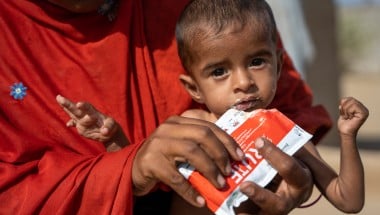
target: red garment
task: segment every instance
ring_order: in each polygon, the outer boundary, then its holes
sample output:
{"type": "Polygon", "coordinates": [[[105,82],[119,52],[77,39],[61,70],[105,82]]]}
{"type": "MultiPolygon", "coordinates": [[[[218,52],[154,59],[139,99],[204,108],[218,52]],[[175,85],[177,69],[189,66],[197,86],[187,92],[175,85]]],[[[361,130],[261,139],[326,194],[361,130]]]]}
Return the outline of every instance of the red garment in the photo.
{"type": "MultiPolygon", "coordinates": [[[[96,13],[80,14],[71,13],[44,1],[10,0],[12,1],[0,1],[0,174],[0,214],[132,214],[133,200],[131,186],[131,165],[139,143],[170,115],[179,114],[193,103],[178,81],[178,76],[183,70],[179,61],[173,36],[175,22],[186,1],[168,0],[153,1],[147,0],[121,1],[118,18],[112,23],[96,13]],[[58,93],[74,101],[85,100],[118,121],[133,144],[116,153],[106,153],[103,145],[79,136],[75,129],[64,126],[68,117],[54,100],[58,93]],[[27,88],[25,97],[13,98],[10,94],[14,83],[21,83],[27,88]]],[[[311,109],[311,92],[299,81],[299,77],[293,70],[291,74],[284,72],[279,88],[285,95],[280,95],[276,104],[285,114],[294,113],[296,122],[308,130],[314,131],[329,124],[329,117],[318,109],[311,109]],[[291,85],[285,92],[282,80],[290,80],[291,85]],[[315,118],[309,118],[313,113],[322,114],[315,118]],[[301,90],[295,98],[287,95],[295,96],[294,90],[301,90]],[[306,115],[298,115],[305,109],[306,115]],[[290,103],[291,109],[285,109],[290,103]]]]}
{"type": "MultiPolygon", "coordinates": [[[[313,105],[313,99],[311,90],[301,78],[300,74],[295,69],[287,53],[284,50],[282,70],[278,84],[276,94],[274,100],[268,108],[276,108],[287,116],[304,129],[313,135],[312,141],[316,144],[320,141],[325,134],[329,131],[332,126],[331,118],[325,108],[321,105],[313,105]]],[[[282,41],[278,39],[278,47],[283,49],[282,41]]]]}

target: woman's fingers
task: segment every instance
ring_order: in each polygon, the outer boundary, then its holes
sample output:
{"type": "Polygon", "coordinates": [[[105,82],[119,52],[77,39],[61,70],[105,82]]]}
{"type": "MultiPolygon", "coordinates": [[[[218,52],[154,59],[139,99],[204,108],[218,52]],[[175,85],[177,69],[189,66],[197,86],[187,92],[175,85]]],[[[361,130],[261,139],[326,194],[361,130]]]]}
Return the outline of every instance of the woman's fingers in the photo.
{"type": "Polygon", "coordinates": [[[270,163],[272,167],[276,169],[278,173],[283,179],[275,192],[261,187],[252,182],[243,182],[239,189],[248,196],[250,200],[260,207],[262,214],[287,214],[292,209],[296,207],[308,197],[312,189],[313,183],[310,171],[302,166],[296,159],[288,155],[283,152],[269,141],[263,138],[261,138],[256,141],[256,147],[261,155],[270,163]]]}
{"type": "Polygon", "coordinates": [[[56,100],[58,103],[71,118],[74,119],[78,118],[77,115],[78,117],[81,113],[81,109],[80,111],[76,106],[75,103],[72,102],[68,99],[60,95],[57,95],[56,100]]]}
{"type": "Polygon", "coordinates": [[[230,160],[229,157],[235,160],[240,161],[244,158],[244,154],[239,146],[233,138],[218,127],[214,124],[206,121],[182,117],[172,117],[166,122],[175,124],[179,124],[183,126],[183,130],[181,132],[177,132],[173,135],[177,138],[182,138],[189,139],[193,142],[198,143],[201,148],[213,159],[220,169],[225,175],[229,175],[231,172],[230,160]]]}
{"type": "Polygon", "coordinates": [[[186,161],[192,165],[196,170],[200,172],[217,188],[222,188],[226,182],[222,174],[230,174],[231,170],[229,157],[235,158],[239,160],[243,159],[243,154],[238,152],[240,149],[234,140],[213,124],[205,121],[179,117],[172,117],[158,127],[154,133],[143,143],[136,155],[133,167],[133,180],[138,194],[143,194],[150,191],[146,188],[150,188],[160,181],[168,185],[186,200],[195,206],[204,206],[204,200],[192,187],[182,175],[177,170],[177,165],[178,160],[186,161]]]}
{"type": "Polygon", "coordinates": [[[259,138],[256,142],[256,147],[259,152],[270,165],[277,170],[279,175],[290,185],[297,187],[301,187],[305,186],[305,181],[310,181],[310,172],[306,169],[293,157],[288,155],[282,151],[268,140],[264,138],[259,138]]]}

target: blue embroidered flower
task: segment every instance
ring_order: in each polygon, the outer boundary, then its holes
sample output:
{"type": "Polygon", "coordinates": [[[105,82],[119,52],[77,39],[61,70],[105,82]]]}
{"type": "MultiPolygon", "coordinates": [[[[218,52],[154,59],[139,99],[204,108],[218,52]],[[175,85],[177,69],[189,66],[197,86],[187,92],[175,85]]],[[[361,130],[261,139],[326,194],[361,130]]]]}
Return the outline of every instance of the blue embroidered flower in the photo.
{"type": "Polygon", "coordinates": [[[21,100],[26,96],[26,92],[27,88],[26,85],[25,87],[21,81],[20,83],[16,83],[11,86],[11,90],[10,94],[13,98],[17,100],[21,100]]]}

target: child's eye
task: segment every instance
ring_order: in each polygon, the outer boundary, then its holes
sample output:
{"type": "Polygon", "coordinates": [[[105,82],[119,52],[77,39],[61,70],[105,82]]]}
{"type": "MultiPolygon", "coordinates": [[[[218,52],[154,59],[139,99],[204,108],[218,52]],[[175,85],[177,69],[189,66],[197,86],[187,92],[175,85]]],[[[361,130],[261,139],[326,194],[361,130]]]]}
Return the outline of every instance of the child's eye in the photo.
{"type": "Polygon", "coordinates": [[[228,73],[229,72],[225,69],[221,68],[216,68],[218,69],[214,69],[211,73],[211,77],[212,76],[216,78],[218,78],[222,77],[228,73]]]}
{"type": "Polygon", "coordinates": [[[254,59],[250,62],[249,68],[250,67],[258,67],[262,66],[265,62],[265,60],[261,58],[256,58],[254,59]]]}

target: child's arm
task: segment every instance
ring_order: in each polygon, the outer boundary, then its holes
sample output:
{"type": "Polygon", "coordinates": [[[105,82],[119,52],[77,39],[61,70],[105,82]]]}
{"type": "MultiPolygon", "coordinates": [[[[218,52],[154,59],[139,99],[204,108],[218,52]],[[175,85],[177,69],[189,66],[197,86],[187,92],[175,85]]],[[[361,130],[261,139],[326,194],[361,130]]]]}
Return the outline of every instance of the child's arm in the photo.
{"type": "Polygon", "coordinates": [[[356,136],[359,129],[368,117],[368,109],[358,101],[353,98],[346,98],[341,100],[340,108],[340,116],[338,120],[338,129],[340,133],[341,143],[341,162],[339,175],[325,162],[321,158],[313,144],[308,143],[301,152],[300,159],[305,162],[312,172],[316,185],[324,196],[338,209],[345,212],[359,212],[362,208],[364,204],[364,171],[356,143],[356,136]]]}
{"type": "Polygon", "coordinates": [[[107,151],[115,151],[119,150],[124,147],[129,143],[122,130],[119,124],[112,118],[104,114],[103,114],[93,107],[90,103],[84,102],[73,103],[68,99],[58,95],[56,99],[59,104],[70,117],[71,118],[67,123],[67,127],[73,127],[75,126],[79,134],[87,138],[95,140],[103,143],[107,149],[107,151]]]}

